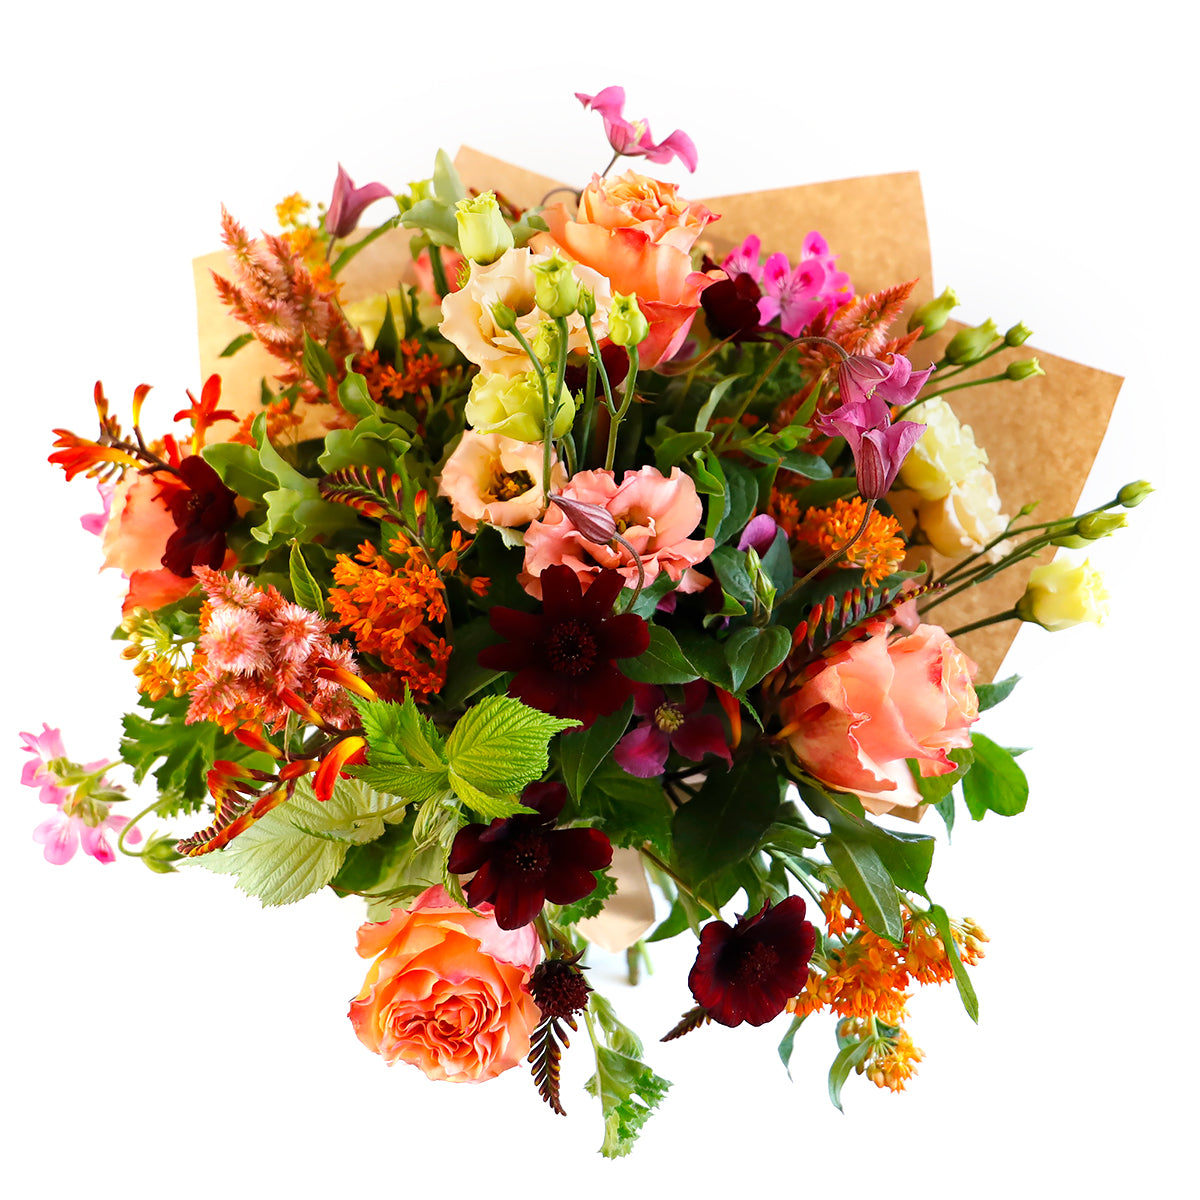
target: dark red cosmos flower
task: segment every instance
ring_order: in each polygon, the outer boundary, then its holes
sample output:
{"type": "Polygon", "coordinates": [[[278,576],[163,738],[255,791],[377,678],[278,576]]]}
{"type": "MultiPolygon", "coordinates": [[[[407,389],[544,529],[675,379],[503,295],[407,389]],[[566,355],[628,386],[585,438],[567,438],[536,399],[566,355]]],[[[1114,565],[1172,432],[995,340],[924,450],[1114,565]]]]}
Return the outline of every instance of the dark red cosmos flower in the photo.
{"type": "Polygon", "coordinates": [[[567,790],[564,784],[552,781],[529,784],[522,793],[522,802],[537,812],[493,820],[490,825],[469,824],[457,832],[448,861],[448,870],[457,874],[476,872],[464,890],[472,908],[491,901],[498,926],[509,931],[527,925],[538,915],[547,900],[556,904],[569,904],[589,894],[597,886],[593,872],[612,863],[612,847],[607,835],[595,828],[554,829],[555,820],[566,802],[567,790]]]}
{"type": "Polygon", "coordinates": [[[167,486],[161,488],[161,495],[177,528],[169,538],[161,561],[164,567],[183,578],[190,578],[196,564],[219,570],[223,563],[226,550],[225,533],[237,517],[235,493],[225,486],[213,468],[197,454],[183,459],[167,486]]]}
{"type": "Polygon", "coordinates": [[[748,273],[738,273],[705,287],[700,300],[710,332],[717,338],[729,338],[736,342],[762,340],[758,302],[762,295],[760,287],[748,273]]]}
{"type": "Polygon", "coordinates": [[[805,918],[805,903],[799,896],[790,896],[773,907],[768,901],[755,917],[740,917],[733,928],[721,921],[712,921],[702,929],[699,953],[687,981],[695,999],[717,1023],[732,1027],[747,1022],[758,1027],[784,1011],[788,999],[804,989],[815,944],[815,929],[805,918]]]}
{"type": "Polygon", "coordinates": [[[566,565],[552,565],[540,574],[543,591],[542,613],[530,613],[495,605],[490,611],[491,628],[508,642],[483,649],[478,656],[479,664],[492,669],[516,672],[507,692],[532,707],[564,719],[578,719],[586,729],[599,716],[616,712],[632,694],[633,684],[616,666],[613,660],[640,655],[649,647],[649,631],[645,620],[634,614],[611,615],[613,605],[625,582],[616,570],[601,570],[584,594],[578,576],[566,565]]]}

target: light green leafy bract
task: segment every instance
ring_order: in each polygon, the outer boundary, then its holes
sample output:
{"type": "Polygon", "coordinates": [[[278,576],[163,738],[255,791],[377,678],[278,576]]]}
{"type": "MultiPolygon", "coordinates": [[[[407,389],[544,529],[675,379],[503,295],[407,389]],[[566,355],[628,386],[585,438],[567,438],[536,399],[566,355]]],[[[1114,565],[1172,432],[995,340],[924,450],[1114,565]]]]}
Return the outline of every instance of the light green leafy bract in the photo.
{"type": "Polygon", "coordinates": [[[587,1091],[600,1100],[605,1123],[605,1137],[600,1152],[604,1157],[615,1158],[629,1154],[643,1126],[671,1086],[670,1082],[658,1076],[639,1060],[602,1046],[596,1049],[597,1071],[585,1084],[587,1091]]]}
{"type": "Polygon", "coordinates": [[[324,887],[341,868],[349,846],[372,841],[384,834],[384,812],[389,820],[400,820],[395,798],[375,792],[360,781],[341,779],[327,803],[318,802],[307,779],[300,781],[292,798],[257,821],[223,849],[191,860],[215,873],[236,875],[238,888],[260,899],[264,907],[291,904],[324,887]]]}

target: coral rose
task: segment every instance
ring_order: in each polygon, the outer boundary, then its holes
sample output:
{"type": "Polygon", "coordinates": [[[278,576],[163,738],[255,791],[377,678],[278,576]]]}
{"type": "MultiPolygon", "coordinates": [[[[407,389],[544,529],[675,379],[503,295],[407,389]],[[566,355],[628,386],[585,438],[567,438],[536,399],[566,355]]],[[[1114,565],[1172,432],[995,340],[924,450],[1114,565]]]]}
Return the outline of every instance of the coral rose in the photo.
{"type": "Polygon", "coordinates": [[[978,700],[971,681],[977,669],[940,627],[922,624],[910,635],[893,638],[883,629],[831,657],[821,671],[781,703],[780,712],[790,732],[787,738],[798,759],[814,778],[839,789],[857,794],[869,811],[880,815],[896,807],[914,808],[922,802],[906,760],[916,760],[922,777],[946,774],[956,768],[947,751],[970,746],[969,728],[978,718],[978,700]]]}
{"type": "MultiPolygon", "coordinates": [[[[709,581],[690,568],[710,555],[715,545],[712,538],[692,539],[688,537],[700,523],[704,512],[693,481],[676,466],[668,478],[649,465],[637,471],[627,471],[620,485],[609,470],[578,471],[562,491],[562,497],[605,508],[614,519],[618,530],[641,558],[647,587],[664,570],[683,592],[700,591],[709,581]]],[[[585,586],[604,569],[616,569],[631,587],[638,583],[638,570],[627,549],[619,545],[601,545],[588,540],[560,507],[553,506],[525,532],[525,566],[518,578],[527,592],[541,598],[540,574],[549,566],[560,564],[570,567],[585,586]]]]}
{"type": "Polygon", "coordinates": [[[490,904],[479,905],[477,914],[456,904],[439,885],[423,892],[407,910],[395,909],[388,921],[364,924],[358,931],[358,954],[374,960],[359,995],[351,1002],[349,1015],[360,1041],[390,1064],[401,1061],[420,1067],[430,1079],[481,1083],[522,1062],[529,1051],[531,1034],[540,1019],[540,1012],[526,986],[542,954],[532,925],[506,932],[495,922],[490,904]]]}
{"type": "Polygon", "coordinates": [[[630,171],[616,178],[603,179],[596,175],[582,195],[574,220],[560,203],[542,211],[550,232],[536,235],[531,244],[541,251],[559,247],[567,256],[600,272],[618,292],[637,295],[639,307],[651,327],[648,337],[638,348],[641,366],[652,367],[678,352],[699,306],[703,288],[726,276],[720,270],[709,274],[692,270],[690,250],[707,224],[718,218],[706,206],[679,199],[675,187],[630,171]]]}

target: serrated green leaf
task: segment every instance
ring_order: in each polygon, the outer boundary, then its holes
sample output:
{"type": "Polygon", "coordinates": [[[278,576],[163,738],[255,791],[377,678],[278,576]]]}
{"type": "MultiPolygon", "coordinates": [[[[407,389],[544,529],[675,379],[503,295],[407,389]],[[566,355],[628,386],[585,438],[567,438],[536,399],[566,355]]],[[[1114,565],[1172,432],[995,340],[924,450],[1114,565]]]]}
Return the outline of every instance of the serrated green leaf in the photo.
{"type": "Polygon", "coordinates": [[[879,854],[868,842],[849,836],[836,827],[824,838],[824,847],[832,865],[871,930],[899,944],[903,936],[903,922],[895,885],[879,854]]]}
{"type": "Polygon", "coordinates": [[[1003,816],[1012,816],[1024,811],[1028,798],[1028,783],[1023,771],[1016,763],[1012,751],[1002,748],[981,734],[972,734],[973,761],[970,769],[962,780],[963,797],[974,820],[981,820],[988,810],[1003,816]]]}
{"type": "Polygon", "coordinates": [[[291,904],[322,888],[334,878],[344,860],[349,844],[373,841],[385,832],[381,813],[394,807],[395,801],[368,788],[358,781],[339,779],[330,800],[322,804],[315,798],[309,780],[300,781],[292,798],[260,819],[222,849],[190,860],[215,873],[236,875],[239,889],[260,899],[264,907],[291,904]]]}
{"type": "Polygon", "coordinates": [[[565,732],[557,743],[559,761],[564,781],[573,800],[580,802],[586,784],[596,770],[607,758],[627,728],[632,714],[633,704],[631,700],[615,713],[597,718],[589,729],[565,732]]]}
{"type": "Polygon", "coordinates": [[[605,901],[614,894],[617,888],[617,881],[605,870],[593,872],[596,882],[596,886],[593,891],[581,899],[560,908],[556,923],[563,925],[571,925],[583,920],[598,916],[604,906],[605,901]]]}
{"type": "Polygon", "coordinates": [[[519,795],[527,783],[542,777],[548,767],[548,743],[554,734],[578,725],[579,721],[558,719],[526,705],[513,697],[485,697],[461,717],[446,742],[445,752],[451,775],[486,796],[497,798],[519,795]]]}
{"type": "Polygon", "coordinates": [[[289,557],[289,573],[294,601],[301,607],[325,617],[325,602],[323,593],[306,562],[299,542],[293,542],[289,557]]]}
{"type": "Polygon", "coordinates": [[[673,634],[662,626],[651,624],[649,628],[649,645],[646,651],[635,657],[619,660],[619,670],[629,678],[638,682],[658,684],[681,684],[690,682],[698,678],[698,672],[683,654],[673,634]]]}
{"type": "Polygon", "coordinates": [[[605,1123],[605,1137],[600,1152],[606,1158],[618,1158],[629,1154],[642,1128],[671,1085],[638,1060],[600,1045],[596,1050],[597,1071],[585,1084],[586,1091],[599,1099],[605,1123]]]}
{"type": "Polygon", "coordinates": [[[496,796],[475,786],[472,782],[460,775],[451,767],[448,772],[448,780],[451,788],[456,796],[479,817],[486,821],[509,817],[521,813],[526,813],[534,811],[522,804],[517,794],[496,796]]]}
{"type": "Polygon", "coordinates": [[[974,1022],[978,1023],[978,1000],[966,968],[962,961],[952,935],[950,919],[944,908],[939,905],[932,905],[929,911],[929,915],[937,928],[951,965],[958,991],[966,1011],[974,1022]]]}
{"type": "Polygon", "coordinates": [[[395,757],[397,752],[410,764],[432,770],[444,768],[446,764],[446,745],[434,722],[422,715],[417,708],[410,692],[406,691],[404,702],[373,701],[354,696],[353,701],[363,726],[365,736],[371,747],[371,762],[377,753],[395,757]]]}

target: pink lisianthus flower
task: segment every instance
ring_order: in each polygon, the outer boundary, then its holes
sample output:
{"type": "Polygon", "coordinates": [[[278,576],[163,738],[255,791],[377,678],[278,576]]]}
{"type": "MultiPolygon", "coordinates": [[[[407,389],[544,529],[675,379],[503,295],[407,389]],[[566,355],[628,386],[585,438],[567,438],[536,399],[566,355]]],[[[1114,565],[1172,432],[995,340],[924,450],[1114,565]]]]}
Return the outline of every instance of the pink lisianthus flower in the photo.
{"type": "Polygon", "coordinates": [[[690,761],[699,762],[709,753],[723,758],[728,766],[732,766],[732,757],[719,717],[699,711],[708,696],[709,686],[705,680],[697,680],[683,686],[681,702],[670,701],[662,687],[637,683],[634,692],[634,715],[648,719],[622,737],[612,752],[615,760],[628,774],[643,778],[652,778],[662,774],[671,748],[690,761]]]}
{"type": "Polygon", "coordinates": [[[645,120],[628,120],[622,115],[626,96],[622,87],[610,86],[593,96],[582,93],[574,94],[583,106],[601,114],[609,143],[618,156],[643,157],[654,163],[666,163],[677,157],[692,173],[696,169],[698,158],[694,143],[686,133],[676,129],[660,143],[653,142],[648,124],[645,120]]]}
{"type": "MultiPolygon", "coordinates": [[[[34,756],[23,765],[21,781],[23,785],[39,788],[41,802],[55,805],[57,811],[34,829],[33,840],[43,845],[46,861],[59,866],[71,860],[81,844],[85,853],[106,864],[114,861],[115,855],[105,836],[106,831],[120,832],[129,822],[129,817],[111,815],[111,801],[120,797],[120,791],[102,775],[109,763],[104,760],[82,765],[67,760],[60,732],[44,723],[42,734],[21,733],[25,749],[34,756]]],[[[134,828],[125,836],[133,844],[141,840],[141,833],[134,828]]]]}
{"type": "MultiPolygon", "coordinates": [[[[647,587],[664,571],[685,592],[701,591],[709,582],[692,568],[711,554],[715,544],[712,538],[689,539],[703,517],[702,505],[692,480],[676,466],[668,478],[651,466],[627,472],[619,485],[611,471],[599,470],[577,472],[562,490],[562,496],[608,510],[625,540],[640,557],[647,587]]],[[[560,506],[555,505],[526,529],[524,571],[517,577],[527,592],[541,599],[541,574],[552,565],[566,565],[574,571],[585,588],[605,569],[614,569],[624,577],[626,587],[638,585],[638,569],[629,552],[621,543],[603,545],[587,540],[560,506]]]]}

